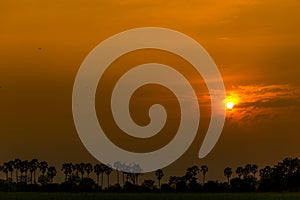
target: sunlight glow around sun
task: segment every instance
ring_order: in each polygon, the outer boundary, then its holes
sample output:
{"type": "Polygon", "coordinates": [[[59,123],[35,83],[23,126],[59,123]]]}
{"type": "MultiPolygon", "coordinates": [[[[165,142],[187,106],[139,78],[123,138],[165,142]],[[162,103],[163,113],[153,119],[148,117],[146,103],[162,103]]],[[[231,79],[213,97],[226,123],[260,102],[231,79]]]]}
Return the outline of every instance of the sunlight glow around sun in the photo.
{"type": "Polygon", "coordinates": [[[226,107],[228,109],[232,109],[234,107],[234,103],[232,102],[227,102],[226,107]]]}
{"type": "Polygon", "coordinates": [[[224,105],[227,110],[233,110],[233,109],[235,106],[236,105],[240,102],[240,99],[238,95],[233,93],[229,93],[231,94],[227,95],[226,99],[224,101],[224,105]]]}

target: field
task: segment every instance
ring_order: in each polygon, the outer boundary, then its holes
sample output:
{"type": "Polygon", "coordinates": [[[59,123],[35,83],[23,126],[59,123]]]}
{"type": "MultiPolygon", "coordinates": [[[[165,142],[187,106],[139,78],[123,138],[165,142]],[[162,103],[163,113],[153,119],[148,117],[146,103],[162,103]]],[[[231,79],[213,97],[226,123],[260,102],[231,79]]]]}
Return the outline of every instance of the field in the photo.
{"type": "Polygon", "coordinates": [[[202,200],[200,199],[207,200],[300,200],[300,193],[249,193],[227,194],[199,194],[189,193],[185,194],[181,193],[175,193],[167,194],[169,193],[157,194],[131,194],[125,193],[121,194],[105,193],[36,193],[23,193],[19,192],[15,193],[10,193],[0,192],[0,199],[3,200],[40,200],[97,200],[95,199],[104,200],[165,200],[202,200]]]}

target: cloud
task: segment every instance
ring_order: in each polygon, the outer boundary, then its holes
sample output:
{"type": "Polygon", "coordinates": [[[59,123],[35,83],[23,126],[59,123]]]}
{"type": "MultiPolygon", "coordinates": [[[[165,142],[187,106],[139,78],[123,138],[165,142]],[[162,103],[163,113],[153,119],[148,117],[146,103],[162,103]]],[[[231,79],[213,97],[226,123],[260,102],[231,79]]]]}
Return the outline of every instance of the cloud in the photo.
{"type": "Polygon", "coordinates": [[[227,113],[229,118],[237,122],[243,123],[251,121],[272,120],[281,116],[285,116],[289,113],[293,112],[300,111],[300,88],[294,86],[283,84],[278,84],[276,85],[249,85],[233,87],[231,91],[228,92],[228,97],[233,97],[237,99],[237,103],[233,110],[229,110],[227,113]]]}

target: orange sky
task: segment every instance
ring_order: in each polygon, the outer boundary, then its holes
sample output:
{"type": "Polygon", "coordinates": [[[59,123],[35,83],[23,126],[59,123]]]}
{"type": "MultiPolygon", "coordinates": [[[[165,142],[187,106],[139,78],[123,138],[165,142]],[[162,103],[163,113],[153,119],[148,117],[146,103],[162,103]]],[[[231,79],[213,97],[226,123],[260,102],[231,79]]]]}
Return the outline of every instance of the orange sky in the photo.
{"type": "Polygon", "coordinates": [[[182,173],[187,166],[193,164],[207,164],[209,168],[208,179],[223,178],[223,169],[227,166],[235,167],[252,161],[260,166],[274,163],[287,156],[300,156],[299,148],[300,88],[300,18],[299,14],[300,2],[296,0],[278,1],[231,0],[227,1],[216,0],[208,1],[164,1],[160,0],[144,1],[133,0],[115,1],[92,1],[74,0],[70,1],[2,0],[0,4],[0,130],[1,137],[0,146],[0,163],[18,157],[26,160],[35,157],[46,160],[55,165],[68,161],[77,162],[85,161],[96,162],[85,149],[78,137],[73,123],[71,105],[73,84],[77,71],[86,55],[100,42],[118,32],[138,27],[151,26],[165,27],[185,33],[199,42],[209,53],[216,63],[223,77],[228,95],[239,97],[239,103],[227,113],[227,119],[221,138],[212,152],[205,159],[198,161],[196,153],[200,142],[196,142],[190,150],[174,164],[165,169],[170,173],[182,173]]]}

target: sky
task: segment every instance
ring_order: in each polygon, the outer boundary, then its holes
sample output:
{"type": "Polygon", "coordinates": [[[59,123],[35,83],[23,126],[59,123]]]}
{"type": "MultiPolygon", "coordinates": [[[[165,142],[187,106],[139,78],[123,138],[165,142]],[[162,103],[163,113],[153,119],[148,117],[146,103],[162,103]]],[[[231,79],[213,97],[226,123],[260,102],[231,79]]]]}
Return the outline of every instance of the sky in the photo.
{"type": "MultiPolygon", "coordinates": [[[[206,164],[210,168],[206,178],[224,180],[223,169],[228,166],[235,168],[252,162],[261,167],[275,163],[286,157],[300,157],[299,147],[300,134],[299,130],[300,106],[300,18],[299,14],[300,2],[296,0],[261,1],[249,0],[211,0],[170,1],[154,0],[150,1],[128,0],[121,1],[95,0],[86,1],[80,0],[65,1],[9,0],[1,0],[0,5],[0,133],[0,163],[16,158],[46,160],[60,169],[60,164],[66,162],[98,162],[87,151],[78,137],[72,117],[72,90],[77,71],[84,59],[95,46],[110,36],[129,29],[148,26],[163,27],[179,31],[193,38],[203,46],[214,60],[223,78],[228,98],[235,103],[233,109],[227,109],[225,125],[221,137],[212,152],[205,159],[198,160],[197,154],[207,127],[207,117],[201,117],[199,133],[192,145],[180,159],[164,169],[167,175],[182,174],[188,166],[206,164]]],[[[118,61],[120,65],[132,64],[144,59],[148,59],[161,52],[155,51],[144,55],[140,52],[118,61]]],[[[175,66],[179,58],[173,55],[157,56],[157,59],[175,66]]],[[[207,105],[209,99],[204,85],[204,90],[197,91],[200,106],[207,105]]],[[[115,137],[115,142],[129,149],[132,143],[124,144],[115,137]]],[[[157,144],[157,148],[172,136],[165,136],[157,144]]],[[[198,84],[204,84],[201,78],[194,80],[198,84]]],[[[98,113],[101,102],[97,101],[96,106],[98,113]]],[[[157,99],[165,102],[169,97],[157,99]]],[[[145,99],[145,95],[152,94],[142,94],[139,98],[145,99]]],[[[144,101],[138,101],[139,109],[144,101]]],[[[114,79],[114,71],[110,76],[114,79]]],[[[160,94],[159,89],[154,91],[160,94]]],[[[146,151],[147,147],[140,151],[146,151]]]]}

